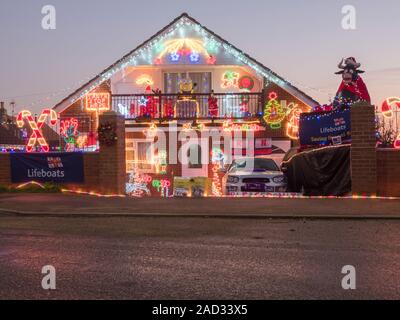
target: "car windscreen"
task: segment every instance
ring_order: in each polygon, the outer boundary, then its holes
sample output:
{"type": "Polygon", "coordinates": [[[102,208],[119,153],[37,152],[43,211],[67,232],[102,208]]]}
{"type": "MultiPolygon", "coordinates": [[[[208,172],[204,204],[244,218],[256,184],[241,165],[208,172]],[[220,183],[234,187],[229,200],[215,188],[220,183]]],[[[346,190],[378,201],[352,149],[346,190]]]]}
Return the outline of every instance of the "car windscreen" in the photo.
{"type": "Polygon", "coordinates": [[[229,171],[231,172],[240,171],[258,172],[269,171],[279,171],[279,169],[274,160],[270,159],[260,158],[256,158],[252,159],[250,158],[246,158],[244,159],[240,159],[234,160],[229,171]]]}

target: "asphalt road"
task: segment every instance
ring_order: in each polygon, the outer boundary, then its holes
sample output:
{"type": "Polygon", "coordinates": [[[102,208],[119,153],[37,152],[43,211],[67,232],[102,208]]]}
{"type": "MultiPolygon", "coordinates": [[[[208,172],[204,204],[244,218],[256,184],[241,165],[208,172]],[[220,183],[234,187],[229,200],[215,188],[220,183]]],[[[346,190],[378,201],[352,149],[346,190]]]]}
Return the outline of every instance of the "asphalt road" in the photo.
{"type": "Polygon", "coordinates": [[[0,299],[7,299],[230,299],[389,299],[400,299],[400,221],[378,220],[310,220],[175,218],[72,218],[16,217],[0,216],[0,299]],[[41,268],[45,265],[54,265],[57,273],[57,291],[46,291],[41,288],[41,268]],[[344,265],[354,265],[357,272],[357,290],[343,290],[341,286],[342,275],[341,270],[344,265]]]}

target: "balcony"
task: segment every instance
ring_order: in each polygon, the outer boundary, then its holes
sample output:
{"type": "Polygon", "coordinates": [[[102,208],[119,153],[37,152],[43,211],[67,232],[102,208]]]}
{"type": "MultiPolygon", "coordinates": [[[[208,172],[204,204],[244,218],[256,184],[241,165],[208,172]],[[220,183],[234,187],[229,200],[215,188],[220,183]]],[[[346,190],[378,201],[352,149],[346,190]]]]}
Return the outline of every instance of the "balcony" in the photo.
{"type": "Polygon", "coordinates": [[[122,114],[128,119],[140,121],[152,119],[160,121],[179,120],[214,120],[230,118],[231,119],[244,119],[249,120],[259,118],[262,114],[264,102],[262,91],[255,93],[214,93],[212,99],[210,94],[190,94],[186,95],[178,94],[152,94],[112,95],[112,109],[122,114]]]}

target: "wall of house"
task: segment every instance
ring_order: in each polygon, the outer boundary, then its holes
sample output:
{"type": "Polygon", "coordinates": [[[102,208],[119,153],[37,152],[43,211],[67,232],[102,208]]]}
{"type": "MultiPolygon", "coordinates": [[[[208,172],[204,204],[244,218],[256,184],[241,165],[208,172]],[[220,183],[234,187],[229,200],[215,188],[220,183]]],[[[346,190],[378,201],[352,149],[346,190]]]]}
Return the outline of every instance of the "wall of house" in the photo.
{"type": "Polygon", "coordinates": [[[400,197],[400,150],[392,149],[377,149],[377,194],[380,196],[387,196],[400,197]]]}
{"type": "MultiPolygon", "coordinates": [[[[269,136],[267,130],[253,132],[254,136],[255,142],[266,138],[267,142],[271,144],[271,150],[275,150],[276,153],[268,155],[276,161],[279,166],[284,155],[291,147],[291,142],[287,137],[273,138],[269,136]]],[[[146,137],[144,133],[145,127],[141,128],[129,127],[126,133],[126,149],[127,171],[128,173],[134,171],[132,168],[135,164],[135,146],[137,141],[146,141],[146,137]]],[[[182,165],[180,162],[176,164],[169,164],[167,170],[169,176],[190,176],[194,177],[205,176],[210,176],[209,171],[207,174],[207,165],[203,165],[202,168],[189,168],[185,165],[182,165]]],[[[169,140],[173,138],[173,135],[168,133],[168,127],[162,128],[164,127],[159,126],[159,130],[164,130],[166,139],[166,150],[169,151],[169,140]]],[[[203,145],[208,145],[208,156],[211,155],[212,147],[211,140],[209,141],[203,141],[203,145]]],[[[254,152],[256,156],[258,151],[260,151],[265,155],[265,149],[270,147],[259,147],[255,146],[254,152]]],[[[155,173],[155,165],[151,169],[141,170],[137,170],[142,173],[155,173]]],[[[182,142],[178,140],[176,146],[179,151],[182,146],[182,142]]],[[[246,139],[246,132],[242,132],[241,136],[242,139],[246,139]]],[[[202,153],[203,161],[207,161],[208,157],[202,153]]],[[[235,139],[241,137],[235,135],[235,139]]],[[[198,139],[202,136],[198,135],[198,139]]],[[[184,150],[182,154],[186,154],[184,150]]],[[[149,142],[154,141],[150,139],[149,142]]],[[[170,161],[168,157],[168,164],[170,161]]],[[[223,144],[223,138],[222,140],[222,146],[223,144]]]]}
{"type": "Polygon", "coordinates": [[[263,79],[256,75],[247,67],[231,65],[223,66],[197,65],[169,65],[169,66],[139,67],[128,67],[124,70],[113,76],[111,80],[111,85],[113,94],[140,94],[145,92],[147,84],[138,84],[137,80],[144,76],[151,78],[154,84],[150,86],[153,89],[159,89],[165,92],[163,74],[167,72],[175,73],[194,72],[212,72],[212,89],[217,93],[229,93],[242,92],[239,88],[232,87],[224,88],[221,86],[223,74],[227,71],[231,71],[239,73],[241,77],[245,75],[253,77],[255,84],[251,92],[260,92],[262,88],[263,79]]]}

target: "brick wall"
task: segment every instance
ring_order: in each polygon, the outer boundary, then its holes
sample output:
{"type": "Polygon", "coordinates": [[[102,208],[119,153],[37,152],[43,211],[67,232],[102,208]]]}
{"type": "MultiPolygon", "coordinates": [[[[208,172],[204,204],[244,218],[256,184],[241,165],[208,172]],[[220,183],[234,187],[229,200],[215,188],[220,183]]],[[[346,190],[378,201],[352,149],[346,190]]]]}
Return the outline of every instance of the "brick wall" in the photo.
{"type": "Polygon", "coordinates": [[[389,196],[400,197],[400,150],[392,149],[377,149],[377,191],[379,196],[389,196]]]}
{"type": "Polygon", "coordinates": [[[10,184],[11,183],[10,168],[10,159],[9,154],[5,153],[0,153],[0,185],[4,185],[6,186],[10,184]]]}
{"type": "Polygon", "coordinates": [[[351,167],[352,189],[352,193],[358,195],[376,195],[377,191],[376,153],[375,144],[376,146],[375,125],[375,108],[367,103],[361,102],[353,105],[351,109],[351,128],[352,134],[351,157],[351,167]]]}
{"type": "Polygon", "coordinates": [[[125,120],[123,116],[119,115],[115,111],[106,112],[99,116],[99,123],[101,124],[110,123],[116,127],[117,141],[111,145],[103,145],[100,140],[99,166],[99,184],[98,188],[100,192],[110,194],[125,194],[126,167],[125,142],[125,120]]]}

